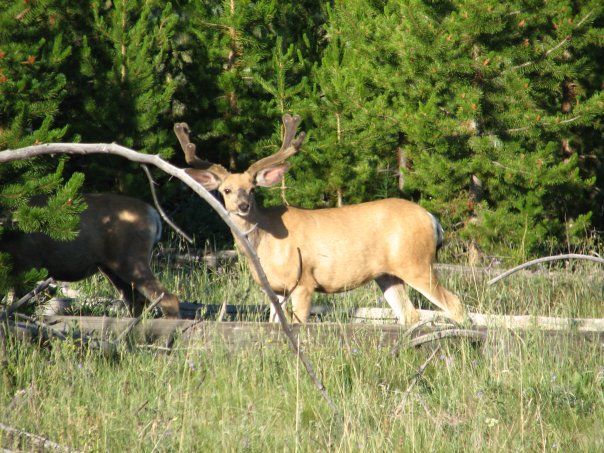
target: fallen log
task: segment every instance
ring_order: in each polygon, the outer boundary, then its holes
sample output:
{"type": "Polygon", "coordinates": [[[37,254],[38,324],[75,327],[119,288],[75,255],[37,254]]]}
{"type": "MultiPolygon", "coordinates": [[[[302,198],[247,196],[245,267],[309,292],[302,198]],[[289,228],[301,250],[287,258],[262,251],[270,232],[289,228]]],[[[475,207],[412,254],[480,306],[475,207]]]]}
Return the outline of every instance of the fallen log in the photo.
{"type": "MultiPolygon", "coordinates": [[[[220,339],[230,346],[259,345],[284,342],[284,333],[278,324],[262,322],[220,322],[180,319],[146,319],[131,331],[137,343],[151,343],[177,337],[205,342],[209,342],[220,339]]],[[[518,316],[499,316],[480,314],[470,314],[474,323],[471,327],[472,331],[494,334],[504,331],[512,331],[518,334],[540,332],[550,336],[563,336],[573,335],[579,338],[604,339],[604,319],[561,318],[518,316]]],[[[396,344],[408,338],[407,328],[396,324],[349,323],[345,324],[321,322],[302,325],[292,325],[293,333],[297,336],[302,333],[304,338],[311,342],[320,341],[324,338],[336,335],[347,341],[371,341],[378,347],[384,347],[396,344]]],[[[87,317],[53,316],[45,318],[46,323],[59,331],[78,331],[89,336],[99,336],[104,339],[116,338],[132,323],[132,318],[87,317]]],[[[422,310],[421,315],[424,326],[415,333],[421,335],[437,330],[442,330],[446,323],[441,312],[422,310]]]]}
{"type": "MultiPolygon", "coordinates": [[[[515,330],[535,329],[557,331],[600,332],[604,332],[604,318],[567,318],[525,315],[504,315],[473,313],[468,313],[473,327],[500,328],[515,330]]],[[[394,323],[398,320],[390,308],[369,307],[355,309],[353,315],[355,322],[383,323],[394,323]]],[[[443,316],[441,312],[429,310],[420,310],[420,321],[442,320],[443,316]]]]}

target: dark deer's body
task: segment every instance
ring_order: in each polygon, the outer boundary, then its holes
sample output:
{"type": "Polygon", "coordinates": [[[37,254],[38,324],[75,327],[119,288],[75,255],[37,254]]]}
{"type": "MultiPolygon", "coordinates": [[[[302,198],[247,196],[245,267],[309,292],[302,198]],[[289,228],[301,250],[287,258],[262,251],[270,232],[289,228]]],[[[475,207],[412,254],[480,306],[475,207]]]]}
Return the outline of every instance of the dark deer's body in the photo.
{"type": "MultiPolygon", "coordinates": [[[[26,234],[19,232],[6,232],[0,239],[0,250],[12,256],[13,272],[19,273],[34,268],[44,268],[48,270],[49,276],[62,281],[79,281],[101,270],[126,299],[135,315],[141,314],[144,302],[142,298],[153,301],[162,296],[160,306],[165,316],[179,317],[179,301],[155,277],[149,266],[152,248],[161,236],[161,222],[157,211],[144,202],[128,197],[110,194],[90,194],[83,197],[88,207],[81,215],[79,236],[69,241],[58,241],[39,233],[26,234]]],[[[35,201],[42,204],[43,199],[35,201]]]]}

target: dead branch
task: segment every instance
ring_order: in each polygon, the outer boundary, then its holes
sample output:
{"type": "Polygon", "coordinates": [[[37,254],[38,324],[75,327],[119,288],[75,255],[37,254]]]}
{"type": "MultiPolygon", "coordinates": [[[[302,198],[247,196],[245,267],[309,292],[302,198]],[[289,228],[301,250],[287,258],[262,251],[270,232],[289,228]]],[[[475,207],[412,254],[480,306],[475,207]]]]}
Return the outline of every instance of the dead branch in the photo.
{"type": "Polygon", "coordinates": [[[466,338],[484,341],[487,336],[487,332],[478,330],[468,329],[445,329],[416,337],[409,341],[405,346],[408,347],[416,347],[431,342],[440,340],[446,338],[450,338],[454,337],[459,338],[466,338]]]}
{"type": "Polygon", "coordinates": [[[402,399],[396,408],[393,415],[394,417],[398,417],[401,413],[405,406],[407,398],[415,385],[419,379],[420,379],[428,365],[432,360],[441,347],[439,344],[428,358],[420,367],[417,371],[403,395],[402,399]]]}
{"type": "Polygon", "coordinates": [[[85,334],[74,332],[68,336],[63,332],[41,321],[25,315],[18,313],[15,315],[27,323],[25,326],[21,323],[16,323],[9,320],[2,327],[6,326],[10,330],[15,330],[24,329],[25,331],[29,330],[30,335],[34,338],[38,337],[46,340],[53,339],[57,339],[64,341],[70,338],[82,347],[84,346],[91,350],[97,350],[108,356],[115,354],[117,347],[117,343],[107,340],[101,339],[85,334]],[[27,328],[32,325],[36,331],[27,328]]]}
{"type": "Polygon", "coordinates": [[[147,165],[142,164],[141,166],[146,174],[147,178],[148,178],[151,194],[156,208],[162,218],[174,231],[185,239],[189,244],[193,244],[193,240],[166,215],[161,206],[157,197],[155,189],[155,183],[149,170],[147,165]]]}
{"type": "Polygon", "coordinates": [[[163,292],[151,305],[147,306],[141,315],[134,319],[127,327],[118,337],[117,340],[118,342],[126,337],[134,328],[134,327],[140,323],[142,319],[150,314],[153,309],[155,309],[162,299],[164,295],[163,292]]]}
{"type": "Polygon", "coordinates": [[[82,155],[99,154],[116,155],[138,163],[152,165],[180,180],[211,206],[228,226],[241,243],[254,268],[262,286],[276,312],[282,328],[288,340],[289,346],[303,364],[314,385],[326,401],[333,413],[339,413],[337,406],[331,399],[321,381],[317,376],[310,362],[299,348],[292,330],[286,319],[278,298],[270,286],[268,280],[253,246],[247,238],[238,228],[230,218],[227,212],[218,200],[214,197],[182,169],[176,167],[163,160],[159,155],[144,154],[114,143],[110,144],[51,143],[31,146],[14,150],[0,151],[0,163],[26,159],[42,155],[61,154],[73,154],[82,155]]]}
{"type": "Polygon", "coordinates": [[[397,356],[401,348],[402,347],[406,348],[410,346],[414,334],[424,328],[436,329],[430,332],[440,332],[445,330],[449,330],[453,328],[459,328],[459,324],[448,318],[443,313],[437,312],[433,312],[433,316],[431,316],[427,319],[421,319],[417,322],[409,327],[393,347],[391,351],[391,356],[397,356]],[[440,322],[442,324],[436,324],[440,322]]]}
{"type": "Polygon", "coordinates": [[[5,369],[8,365],[8,357],[6,345],[6,338],[4,330],[4,326],[0,323],[0,369],[5,369]]]}
{"type": "Polygon", "coordinates": [[[64,446],[52,441],[45,437],[27,432],[4,424],[0,422],[0,430],[6,433],[9,438],[13,438],[26,440],[29,444],[30,451],[52,451],[74,453],[78,451],[70,447],[64,446]]]}
{"type": "Polygon", "coordinates": [[[488,285],[491,285],[525,268],[536,264],[553,261],[567,259],[574,259],[587,260],[599,263],[604,265],[604,259],[597,257],[588,255],[576,254],[564,254],[560,255],[545,257],[532,260],[511,269],[492,279],[487,282],[488,285]]]}
{"type": "Polygon", "coordinates": [[[54,280],[51,277],[42,282],[35,288],[31,291],[5,309],[4,311],[0,312],[0,320],[6,319],[14,312],[38,294],[45,290],[54,280]]]}

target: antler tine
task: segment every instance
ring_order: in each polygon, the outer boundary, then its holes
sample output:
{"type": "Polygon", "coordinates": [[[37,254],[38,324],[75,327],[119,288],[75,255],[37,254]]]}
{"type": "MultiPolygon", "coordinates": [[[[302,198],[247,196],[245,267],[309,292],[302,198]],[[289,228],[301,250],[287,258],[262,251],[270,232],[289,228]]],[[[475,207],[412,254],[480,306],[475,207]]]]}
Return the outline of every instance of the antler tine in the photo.
{"type": "Polygon", "coordinates": [[[296,139],[295,136],[297,128],[301,121],[301,117],[297,115],[292,116],[288,114],[284,114],[282,119],[285,129],[284,137],[282,145],[279,151],[272,155],[259,160],[249,166],[247,172],[253,174],[263,169],[279,163],[283,162],[294,154],[300,149],[305,137],[305,133],[301,132],[296,139]]]}
{"type": "Polygon", "coordinates": [[[188,124],[183,122],[184,123],[175,123],[174,128],[174,132],[177,137],[185,155],[185,159],[188,165],[194,168],[198,169],[211,171],[220,175],[223,175],[229,172],[221,165],[213,163],[209,161],[199,158],[196,153],[196,145],[190,141],[189,135],[190,131],[188,124]]]}

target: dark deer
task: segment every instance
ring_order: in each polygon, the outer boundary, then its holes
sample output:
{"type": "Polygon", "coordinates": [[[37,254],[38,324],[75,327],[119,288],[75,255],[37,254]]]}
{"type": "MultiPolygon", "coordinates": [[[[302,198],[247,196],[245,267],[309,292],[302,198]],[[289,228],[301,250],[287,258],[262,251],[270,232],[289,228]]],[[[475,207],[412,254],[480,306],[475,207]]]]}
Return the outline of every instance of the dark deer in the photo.
{"type": "MultiPolygon", "coordinates": [[[[309,210],[285,206],[266,208],[257,205],[253,193],[257,186],[267,187],[279,182],[289,167],[286,160],[300,149],[304,138],[304,132],[295,137],[300,117],[284,115],[285,134],[281,149],[275,154],[255,162],[244,173],[231,173],[223,167],[197,157],[195,145],[189,141],[188,127],[185,123],[175,124],[175,131],[184,151],[189,168],[186,172],[208,190],[219,190],[225,200],[225,207],[233,220],[241,230],[248,233],[248,238],[254,246],[272,289],[282,298],[291,296],[295,322],[306,322],[310,313],[312,293],[316,291],[330,293],[353,289],[374,279],[401,323],[415,323],[420,317],[406,294],[406,283],[417,290],[455,321],[465,320],[465,310],[459,299],[440,284],[433,268],[436,252],[442,241],[442,229],[436,218],[417,204],[401,199],[387,199],[337,208],[309,210]]],[[[271,318],[275,320],[275,312],[271,309],[271,318]]]]}
{"type": "MultiPolygon", "coordinates": [[[[90,194],[82,196],[87,206],[81,215],[79,233],[75,239],[67,241],[57,241],[44,234],[7,231],[0,239],[0,251],[8,253],[12,259],[14,274],[33,269],[47,269],[49,276],[57,280],[72,282],[81,280],[101,271],[122,294],[135,317],[141,314],[146,300],[153,302],[160,298],[159,306],[166,317],[179,317],[179,302],[176,296],[169,292],[155,277],[150,267],[151,252],[161,235],[161,220],[156,210],[144,202],[128,197],[111,194],[90,194]]],[[[44,198],[37,198],[31,204],[44,204],[44,198]]]]}

